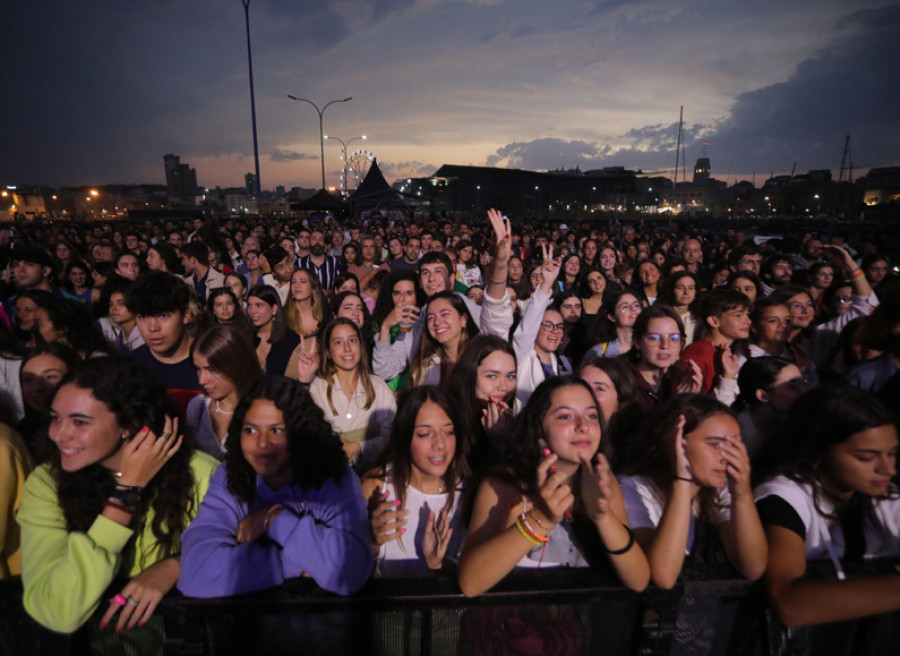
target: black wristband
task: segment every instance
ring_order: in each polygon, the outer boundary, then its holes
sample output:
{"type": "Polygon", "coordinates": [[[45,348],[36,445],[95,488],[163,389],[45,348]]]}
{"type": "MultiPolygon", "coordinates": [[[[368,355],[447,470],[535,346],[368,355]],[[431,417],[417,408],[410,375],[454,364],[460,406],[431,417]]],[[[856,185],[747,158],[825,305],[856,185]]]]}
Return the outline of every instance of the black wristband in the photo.
{"type": "Polygon", "coordinates": [[[623,528],[628,532],[629,538],[628,542],[623,548],[616,550],[612,550],[608,549],[605,545],[603,547],[607,554],[612,555],[621,555],[629,551],[633,547],[635,540],[633,532],[629,526],[623,524],[623,528]]]}

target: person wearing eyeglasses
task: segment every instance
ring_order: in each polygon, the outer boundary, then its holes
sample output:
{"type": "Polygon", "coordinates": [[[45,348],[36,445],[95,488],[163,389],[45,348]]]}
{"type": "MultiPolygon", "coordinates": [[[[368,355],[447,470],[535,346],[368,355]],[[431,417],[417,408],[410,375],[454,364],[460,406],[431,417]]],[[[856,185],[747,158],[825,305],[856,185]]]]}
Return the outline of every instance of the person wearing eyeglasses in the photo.
{"type": "Polygon", "coordinates": [[[643,409],[649,412],[676,394],[700,392],[703,382],[703,374],[698,365],[691,360],[679,361],[685,338],[683,326],[677,313],[673,308],[660,304],[656,304],[643,310],[635,322],[633,330],[633,345],[626,357],[638,388],[638,401],[643,409]]]}
{"type": "Polygon", "coordinates": [[[630,291],[614,290],[607,295],[599,314],[606,319],[593,324],[591,331],[586,336],[586,343],[593,346],[586,352],[584,359],[595,356],[604,357],[615,357],[629,352],[632,347],[634,323],[644,308],[643,304],[636,294],[630,291]]]}
{"type": "Polygon", "coordinates": [[[550,307],[554,285],[559,274],[561,265],[560,260],[553,257],[553,245],[542,246],[543,256],[541,268],[541,283],[535,291],[523,314],[522,320],[513,333],[513,345],[516,355],[517,365],[517,383],[516,398],[523,407],[540,383],[553,376],[571,374],[573,370],[572,365],[566,357],[555,353],[560,347],[565,330],[565,325],[561,312],[550,307]]]}

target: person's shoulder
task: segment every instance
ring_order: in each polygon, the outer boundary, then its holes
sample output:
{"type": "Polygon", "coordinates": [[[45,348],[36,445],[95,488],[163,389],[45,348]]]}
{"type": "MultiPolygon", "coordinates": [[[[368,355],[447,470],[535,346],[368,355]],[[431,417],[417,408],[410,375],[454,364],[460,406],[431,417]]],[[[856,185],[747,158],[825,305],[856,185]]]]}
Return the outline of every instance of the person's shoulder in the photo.
{"type": "Polygon", "coordinates": [[[190,462],[190,466],[195,475],[205,475],[206,478],[210,478],[221,463],[217,459],[204,452],[196,449],[192,451],[190,462]]]}

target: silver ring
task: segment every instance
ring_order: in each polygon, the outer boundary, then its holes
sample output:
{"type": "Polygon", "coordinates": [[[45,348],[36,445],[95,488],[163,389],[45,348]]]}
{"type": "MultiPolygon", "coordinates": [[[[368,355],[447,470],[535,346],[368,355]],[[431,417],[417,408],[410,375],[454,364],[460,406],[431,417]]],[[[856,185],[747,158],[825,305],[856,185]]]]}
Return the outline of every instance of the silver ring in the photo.
{"type": "Polygon", "coordinates": [[[128,596],[127,599],[127,601],[131,604],[136,607],[139,606],[139,602],[134,599],[130,596],[128,596]]]}

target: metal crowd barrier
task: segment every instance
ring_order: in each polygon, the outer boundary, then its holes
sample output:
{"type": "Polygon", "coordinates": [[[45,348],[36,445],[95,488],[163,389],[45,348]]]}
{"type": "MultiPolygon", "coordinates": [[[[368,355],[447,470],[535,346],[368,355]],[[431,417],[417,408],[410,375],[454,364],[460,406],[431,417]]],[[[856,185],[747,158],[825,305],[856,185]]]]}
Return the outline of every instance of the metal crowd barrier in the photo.
{"type": "MultiPolygon", "coordinates": [[[[726,566],[687,570],[678,585],[669,592],[652,587],[639,595],[590,570],[552,570],[513,573],[490,592],[473,599],[462,597],[453,578],[372,580],[358,594],[343,598],[320,591],[311,580],[293,580],[278,588],[233,598],[200,600],[171,595],[160,605],[158,631],[146,637],[136,630],[129,653],[174,656],[288,655],[461,656],[564,656],[582,654],[653,656],[877,656],[900,653],[900,614],[895,613],[857,621],[836,623],[786,632],[767,607],[761,584],[736,579],[726,566]]],[[[101,640],[96,621],[72,636],[53,634],[29,619],[21,606],[21,582],[0,580],[0,656],[78,656],[91,653],[117,653],[101,640]]]]}

